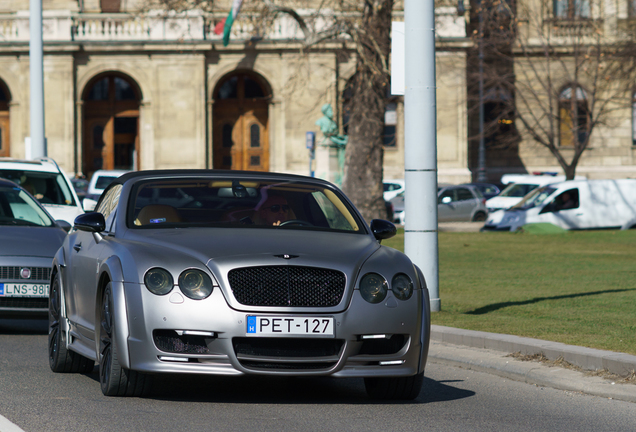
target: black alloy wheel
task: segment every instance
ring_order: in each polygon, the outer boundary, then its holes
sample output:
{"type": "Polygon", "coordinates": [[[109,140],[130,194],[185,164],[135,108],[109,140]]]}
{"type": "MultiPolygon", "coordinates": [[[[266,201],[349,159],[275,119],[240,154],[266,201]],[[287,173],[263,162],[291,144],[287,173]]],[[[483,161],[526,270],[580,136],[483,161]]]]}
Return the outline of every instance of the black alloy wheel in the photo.
{"type": "Polygon", "coordinates": [[[49,350],[49,364],[52,371],[60,373],[90,373],[94,368],[94,361],[67,349],[65,345],[64,335],[61,324],[62,318],[62,301],[60,275],[56,273],[52,282],[49,297],[49,336],[48,340],[49,350]]]}
{"type": "Polygon", "coordinates": [[[143,396],[149,393],[151,386],[151,376],[143,373],[122,368],[119,362],[117,344],[115,339],[116,321],[113,299],[112,286],[110,282],[104,291],[100,313],[101,332],[100,339],[100,351],[99,374],[101,390],[104,395],[109,396],[143,396]]]}

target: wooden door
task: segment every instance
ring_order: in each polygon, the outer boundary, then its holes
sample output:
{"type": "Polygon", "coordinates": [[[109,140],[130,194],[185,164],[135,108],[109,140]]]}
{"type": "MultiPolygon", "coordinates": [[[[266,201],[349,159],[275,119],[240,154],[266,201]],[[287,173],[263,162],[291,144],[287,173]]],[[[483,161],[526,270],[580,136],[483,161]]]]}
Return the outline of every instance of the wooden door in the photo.
{"type": "Polygon", "coordinates": [[[0,111],[0,157],[10,157],[10,144],[9,123],[9,111],[0,111]]]}
{"type": "Polygon", "coordinates": [[[247,102],[240,104],[230,101],[223,101],[215,104],[213,125],[214,135],[213,165],[215,169],[249,170],[258,171],[269,171],[268,115],[266,102],[247,102]]]}

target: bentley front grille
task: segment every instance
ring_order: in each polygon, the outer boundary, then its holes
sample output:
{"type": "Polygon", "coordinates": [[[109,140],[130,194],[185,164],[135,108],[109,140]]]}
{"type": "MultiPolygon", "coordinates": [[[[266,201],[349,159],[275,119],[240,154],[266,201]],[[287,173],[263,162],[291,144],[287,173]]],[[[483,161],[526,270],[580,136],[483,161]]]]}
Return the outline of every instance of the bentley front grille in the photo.
{"type": "Polygon", "coordinates": [[[50,281],[51,268],[45,267],[14,266],[0,266],[0,280],[9,280],[32,281],[50,281]],[[30,269],[31,275],[29,279],[23,279],[21,276],[21,270],[25,268],[30,269]]]}
{"type": "Polygon", "coordinates": [[[229,272],[228,277],[233,294],[239,303],[250,306],[279,306],[302,307],[330,307],[338,305],[342,299],[346,284],[346,277],[342,272],[329,269],[295,266],[265,266],[261,267],[251,267],[234,269],[229,272]]]}

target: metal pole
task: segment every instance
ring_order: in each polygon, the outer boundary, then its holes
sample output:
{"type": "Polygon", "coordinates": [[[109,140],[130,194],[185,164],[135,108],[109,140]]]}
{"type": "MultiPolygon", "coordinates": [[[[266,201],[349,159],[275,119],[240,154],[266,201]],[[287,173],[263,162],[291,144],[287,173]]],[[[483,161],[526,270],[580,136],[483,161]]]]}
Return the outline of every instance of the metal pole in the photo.
{"type": "Polygon", "coordinates": [[[423,272],[429,292],[432,311],[440,311],[439,286],[437,213],[437,168],[436,123],[435,30],[434,0],[405,0],[405,7],[405,200],[405,212],[407,216],[405,230],[405,252],[423,272]]]}
{"type": "Polygon", "coordinates": [[[480,0],[479,3],[479,27],[478,42],[479,84],[479,156],[477,182],[483,182],[487,181],[486,168],[486,154],[484,136],[484,79],[483,75],[484,61],[483,36],[483,12],[482,1],[480,0]]]}
{"type": "Polygon", "coordinates": [[[31,154],[33,158],[47,156],[47,151],[45,139],[44,112],[43,58],[42,17],[42,0],[30,0],[30,35],[29,52],[30,74],[30,116],[31,154]]]}

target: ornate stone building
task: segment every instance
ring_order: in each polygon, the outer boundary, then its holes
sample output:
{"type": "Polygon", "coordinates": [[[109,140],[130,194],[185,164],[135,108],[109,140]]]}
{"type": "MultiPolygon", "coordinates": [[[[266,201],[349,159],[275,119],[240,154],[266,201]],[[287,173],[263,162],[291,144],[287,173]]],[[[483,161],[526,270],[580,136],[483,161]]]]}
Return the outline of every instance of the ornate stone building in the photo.
{"type": "MultiPolygon", "coordinates": [[[[355,68],[355,51],[348,41],[324,42],[306,52],[298,41],[302,34],[293,20],[281,16],[264,36],[255,33],[249,11],[242,11],[234,27],[229,46],[224,47],[213,27],[227,12],[212,15],[197,11],[171,15],[157,11],[141,12],[141,0],[43,0],[45,119],[48,153],[69,173],[89,176],[97,169],[218,168],[265,170],[309,174],[310,155],[306,147],[306,132],[315,132],[319,139],[321,130],[315,124],[323,104],[332,103],[341,129],[346,85],[355,68]]],[[[465,23],[454,7],[438,9],[438,99],[439,165],[441,181],[464,181],[470,178],[467,164],[465,92],[465,23]]],[[[0,0],[0,156],[25,157],[25,139],[29,134],[29,2],[21,0],[0,0]]],[[[385,177],[402,178],[404,165],[403,104],[399,97],[389,103],[386,118],[385,177]]],[[[319,146],[313,168],[318,176],[333,180],[335,167],[329,149],[319,146]]],[[[399,10],[394,19],[404,19],[399,10]]]]}

